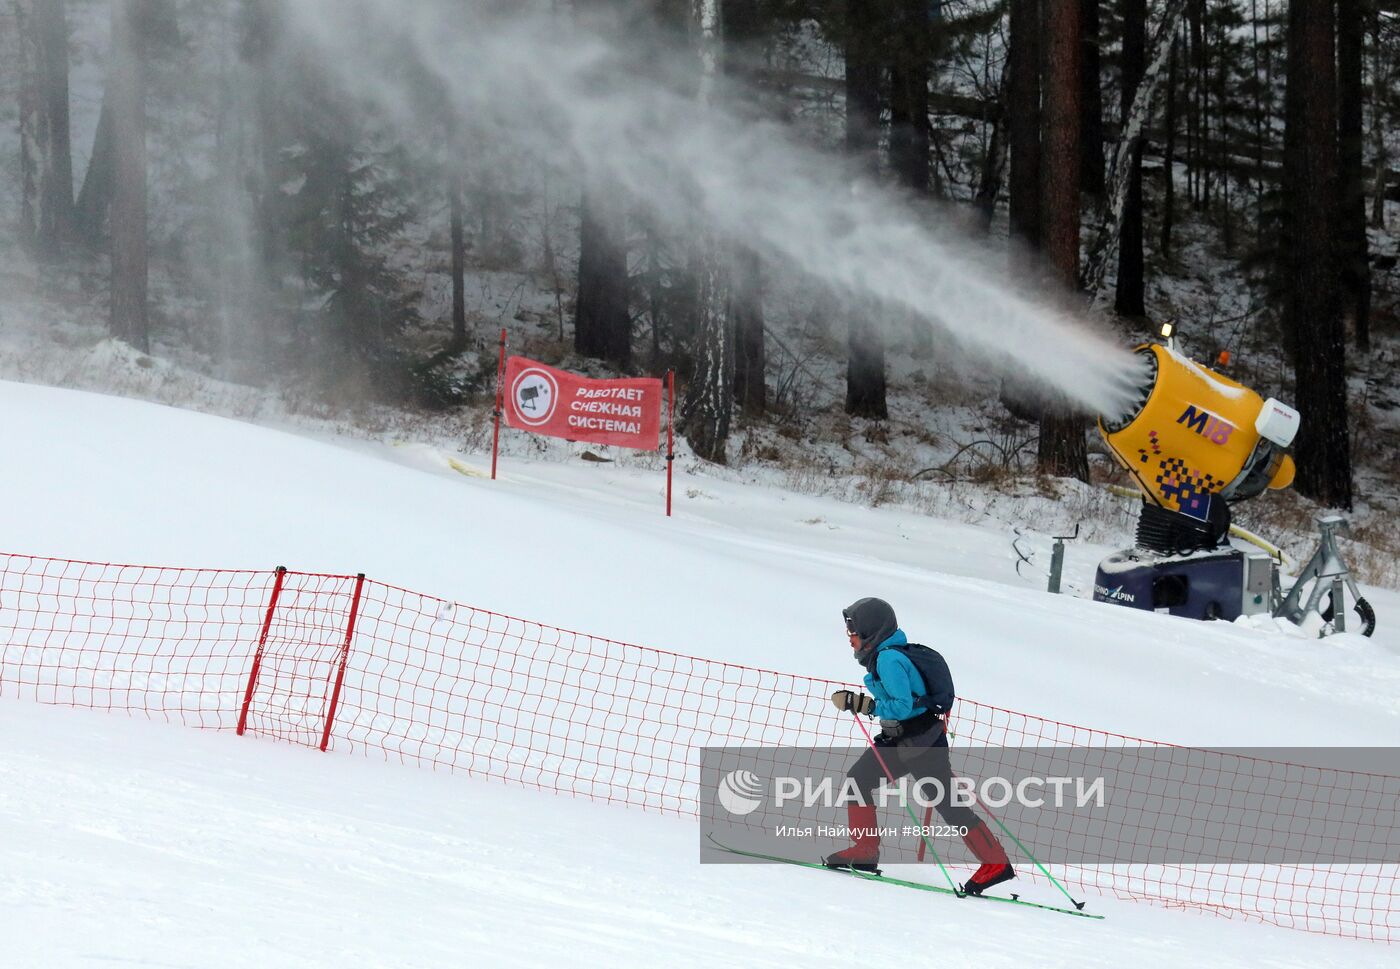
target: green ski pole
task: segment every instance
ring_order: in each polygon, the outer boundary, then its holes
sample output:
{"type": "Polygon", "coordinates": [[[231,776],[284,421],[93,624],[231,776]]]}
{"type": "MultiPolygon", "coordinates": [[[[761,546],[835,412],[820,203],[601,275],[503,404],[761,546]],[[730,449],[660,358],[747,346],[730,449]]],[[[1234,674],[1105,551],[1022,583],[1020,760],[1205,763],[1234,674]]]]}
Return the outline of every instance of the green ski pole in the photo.
{"type": "MultiPolygon", "coordinates": [[[[1078,910],[1083,910],[1086,903],[1074,899],[1065,887],[1045,867],[1001,820],[997,815],[984,805],[979,805],[982,809],[1017,846],[1021,851],[1037,868],[1078,910]]],[[[957,736],[950,731],[948,735],[951,739],[957,736]]]]}

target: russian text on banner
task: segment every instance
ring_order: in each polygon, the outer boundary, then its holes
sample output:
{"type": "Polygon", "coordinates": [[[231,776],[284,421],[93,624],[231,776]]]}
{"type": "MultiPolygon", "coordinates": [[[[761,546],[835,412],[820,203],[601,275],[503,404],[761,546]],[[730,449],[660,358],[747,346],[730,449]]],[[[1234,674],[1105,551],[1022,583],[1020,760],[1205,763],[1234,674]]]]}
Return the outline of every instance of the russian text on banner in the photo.
{"type": "Polygon", "coordinates": [[[645,450],[657,450],[661,422],[663,383],[657,378],[588,379],[517,355],[506,360],[503,400],[504,415],[508,426],[541,434],[578,441],[645,450]]]}

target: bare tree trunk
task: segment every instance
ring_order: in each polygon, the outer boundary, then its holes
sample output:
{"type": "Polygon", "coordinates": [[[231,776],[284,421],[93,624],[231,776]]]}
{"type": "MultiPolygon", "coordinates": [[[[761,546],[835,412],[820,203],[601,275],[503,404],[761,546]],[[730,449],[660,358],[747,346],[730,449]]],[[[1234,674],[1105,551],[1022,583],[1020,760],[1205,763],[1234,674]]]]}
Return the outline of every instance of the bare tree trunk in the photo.
{"type": "Polygon", "coordinates": [[[574,336],[575,350],[582,355],[604,359],[620,367],[630,366],[631,354],[628,271],[625,210],[611,188],[594,185],[585,189],[581,209],[580,250],[574,336]]]}
{"type": "Polygon", "coordinates": [[[1093,297],[1101,287],[1109,259],[1119,254],[1119,242],[1131,187],[1135,154],[1139,157],[1143,137],[1157,91],[1160,87],[1166,64],[1170,60],[1176,23],[1182,12],[1185,0],[1175,0],[1164,10],[1164,18],[1154,38],[1151,60],[1133,95],[1108,181],[1108,203],[1103,209],[1080,285],[1093,297]]]}
{"type": "MultiPolygon", "coordinates": [[[[755,251],[739,246],[734,257],[732,287],[729,310],[735,334],[734,390],[736,403],[747,416],[758,417],[767,412],[763,262],[755,251]]],[[[722,0],[720,13],[723,25],[724,72],[742,82],[751,82],[755,74],[766,66],[765,47],[771,40],[763,10],[749,0],[722,0]]],[[[766,115],[769,106],[765,105],[761,109],[766,115]]]]}
{"type": "Polygon", "coordinates": [[[867,320],[853,315],[850,325],[848,341],[847,392],[845,410],[850,415],[875,419],[888,419],[885,346],[882,334],[867,320]]]}
{"type": "Polygon", "coordinates": [[[1335,8],[1331,2],[1296,2],[1289,4],[1287,99],[1285,148],[1286,278],[1289,291],[1284,318],[1294,353],[1297,405],[1302,418],[1295,445],[1298,491],[1330,507],[1351,508],[1352,482],[1345,368],[1345,342],[1339,305],[1338,268],[1336,264],[1338,143],[1335,31],[1335,8]]]}
{"type": "MultiPolygon", "coordinates": [[[[285,103],[286,59],[280,45],[286,33],[278,28],[279,12],[272,7],[279,0],[248,0],[230,15],[239,21],[238,42],[239,62],[231,98],[247,116],[246,153],[229,173],[230,193],[240,193],[239,206],[246,206],[246,224],[233,229],[241,249],[236,294],[231,294],[229,308],[236,306],[250,326],[250,359],[270,369],[282,361],[287,319],[297,319],[282,301],[286,265],[284,220],[279,218],[288,198],[274,187],[282,183],[277,171],[283,142],[280,132],[287,112],[285,103]]],[[[82,192],[86,195],[93,180],[91,167],[82,192]]],[[[98,135],[93,149],[111,142],[98,135]]]]}
{"type": "Polygon", "coordinates": [[[699,243],[691,268],[695,284],[695,368],[681,412],[682,429],[695,454],[705,460],[721,464],[727,463],[726,448],[733,413],[735,358],[734,337],[728,311],[727,273],[720,259],[720,247],[713,238],[708,236],[699,243]]]}
{"type": "Polygon", "coordinates": [[[1103,103],[1101,83],[1100,26],[1100,0],[1079,0],[1081,7],[1081,89],[1081,103],[1083,114],[1081,133],[1081,190],[1101,201],[1105,191],[1105,177],[1103,119],[1103,103]]]}
{"type": "MultiPolygon", "coordinates": [[[[619,186],[603,176],[588,178],[581,196],[578,282],[574,318],[574,348],[579,354],[605,360],[619,367],[631,366],[630,282],[628,272],[627,210],[619,186]]],[[[614,34],[621,29],[622,18],[617,0],[582,0],[577,6],[580,20],[605,36],[614,34]]]]}
{"type": "Polygon", "coordinates": [[[14,0],[20,56],[19,122],[21,150],[21,232],[41,256],[53,257],[72,236],[74,212],[73,181],[69,111],[69,67],[67,21],[64,0],[14,0]]]}
{"type": "MultiPolygon", "coordinates": [[[[1265,126],[1268,119],[1264,91],[1260,90],[1256,97],[1253,111],[1256,146],[1256,161],[1260,174],[1256,181],[1255,202],[1256,239],[1260,237],[1264,221],[1264,208],[1265,180],[1263,174],[1263,156],[1265,144],[1265,126]]],[[[1261,85],[1266,82],[1262,66],[1258,6],[1258,0],[1251,0],[1252,70],[1255,81],[1261,85]]]]}
{"type": "MultiPolygon", "coordinates": [[[[1207,90],[1207,124],[1208,130],[1211,116],[1211,103],[1220,116],[1217,139],[1223,145],[1229,134],[1227,119],[1229,108],[1226,101],[1226,88],[1229,66],[1226,54],[1229,43],[1229,38],[1222,20],[1216,19],[1214,44],[1208,43],[1208,49],[1216,52],[1218,63],[1213,71],[1208,68],[1208,76],[1213,79],[1207,90]]],[[[1208,197],[1212,198],[1210,177],[1214,177],[1214,186],[1220,195],[1223,220],[1222,231],[1222,246],[1227,254],[1232,253],[1234,245],[1234,219],[1230,206],[1229,185],[1232,175],[1225,166],[1229,158],[1230,148],[1217,146],[1211,149],[1210,165],[1208,169],[1208,197]]]]}
{"type": "Polygon", "coordinates": [[[42,96],[44,61],[36,0],[15,0],[15,18],[19,55],[18,64],[20,77],[19,106],[21,237],[28,244],[37,246],[41,208],[40,173],[47,160],[48,140],[46,136],[47,119],[42,96]]]}
{"type": "MultiPolygon", "coordinates": [[[[1006,102],[1005,109],[1010,165],[1008,197],[1010,248],[1010,272],[1019,277],[1038,277],[1042,271],[1038,250],[1041,244],[1042,87],[1042,0],[1010,0],[1007,60],[1003,80],[1006,102]]],[[[1010,414],[1021,420],[1034,422],[1040,419],[1040,402],[1014,382],[1003,380],[999,395],[1002,404],[1010,414]]]]}
{"type": "Polygon", "coordinates": [[[453,297],[452,312],[452,332],[451,350],[459,351],[467,347],[467,334],[465,296],[465,241],[462,174],[453,158],[449,163],[452,167],[449,177],[448,194],[449,192],[452,292],[453,297]]]}
{"type": "Polygon", "coordinates": [[[41,4],[46,66],[45,98],[49,118],[50,146],[50,163],[45,173],[43,194],[46,200],[44,217],[40,221],[41,240],[55,250],[70,239],[73,231],[74,198],[69,101],[69,81],[68,26],[64,0],[41,0],[41,4]]]}
{"type": "Polygon", "coordinates": [[[1175,167],[1178,120],[1178,64],[1181,59],[1181,44],[1178,38],[1173,37],[1169,58],[1168,76],[1164,124],[1165,134],[1163,174],[1163,202],[1159,246],[1162,255],[1167,257],[1171,253],[1175,208],[1175,167]]]}
{"type": "Polygon", "coordinates": [[[1338,79],[1340,192],[1339,197],[1340,227],[1338,252],[1343,294],[1343,317],[1351,321],[1356,347],[1364,352],[1370,349],[1370,325],[1371,283],[1366,226],[1363,109],[1364,90],[1363,71],[1363,0],[1337,0],[1337,51],[1338,79]]]}
{"type": "Polygon", "coordinates": [[[111,80],[109,76],[93,140],[93,147],[76,204],[75,221],[77,229],[90,246],[97,246],[101,241],[112,198],[113,172],[112,97],[111,80]]]}
{"type": "Polygon", "coordinates": [[[1197,76],[1199,109],[1198,129],[1200,170],[1199,201],[1201,210],[1209,209],[1212,198],[1214,168],[1213,157],[1214,150],[1211,144],[1211,59],[1212,47],[1209,35],[1207,17],[1207,0],[1199,0],[1200,19],[1198,25],[1200,33],[1200,44],[1198,54],[1198,72],[1197,76]]]}
{"type": "Polygon", "coordinates": [[[927,193],[930,187],[930,131],[928,95],[930,50],[928,42],[930,26],[928,0],[898,0],[893,21],[894,52],[891,69],[891,125],[889,146],[890,164],[898,182],[919,195],[927,193]]]}
{"type": "MultiPolygon", "coordinates": [[[[724,257],[724,246],[706,226],[699,228],[691,265],[695,288],[695,367],[681,411],[683,432],[697,456],[716,463],[724,463],[734,404],[735,344],[733,323],[729,313],[729,268],[724,257]]],[[[722,31],[720,0],[690,0],[692,21],[696,27],[700,71],[699,98],[704,103],[712,102],[721,71],[722,31]]]]}
{"type": "MultiPolygon", "coordinates": [[[[879,50],[881,21],[879,5],[866,0],[847,0],[846,77],[846,146],[861,176],[874,175],[878,167],[880,108],[879,94],[880,66],[879,50]]],[[[885,348],[882,334],[868,319],[854,315],[849,319],[846,412],[852,415],[882,419],[886,417],[885,348]]]]}
{"type": "Polygon", "coordinates": [[[880,73],[877,32],[879,27],[877,6],[868,0],[846,0],[847,34],[845,41],[845,144],[847,152],[856,160],[861,174],[872,174],[878,169],[878,152],[880,140],[880,102],[879,91],[880,73]]]}
{"type": "Polygon", "coordinates": [[[735,259],[733,287],[730,299],[730,314],[734,322],[736,350],[734,385],[736,402],[746,415],[759,417],[766,412],[766,353],[764,333],[762,266],[757,253],[743,249],[735,259]]]}
{"type": "MultiPolygon", "coordinates": [[[[1256,235],[1261,239],[1265,237],[1268,228],[1262,200],[1263,192],[1264,156],[1266,141],[1272,141],[1272,120],[1278,108],[1274,94],[1275,88],[1275,55],[1272,44],[1267,42],[1263,52],[1263,84],[1261,94],[1261,137],[1257,148],[1256,159],[1260,173],[1260,189],[1261,199],[1258,225],[1256,235]]],[[[1272,21],[1273,15],[1272,0],[1263,0],[1264,18],[1269,25],[1266,29],[1266,42],[1268,32],[1272,30],[1272,21]]]]}
{"type": "Polygon", "coordinates": [[[148,321],[147,166],[144,44],[135,15],[139,0],[112,0],[112,37],[109,76],[113,154],[113,189],[111,219],[111,330],[114,336],[143,351],[149,351],[148,321]]]}
{"type": "Polygon", "coordinates": [[[1040,0],[1011,0],[1010,17],[1010,44],[1007,67],[1008,79],[1008,133],[1010,144],[1009,213],[1012,239],[1031,249],[1038,247],[1040,238],[1041,98],[1040,50],[1041,36],[1040,0]]]}
{"type": "MultiPolygon", "coordinates": [[[[1121,223],[1115,310],[1121,316],[1139,318],[1146,316],[1144,287],[1142,168],[1142,143],[1139,139],[1132,147],[1127,178],[1127,192],[1121,223]]],[[[1123,0],[1122,94],[1121,123],[1125,132],[1129,126],[1133,104],[1143,78],[1146,66],[1146,0],[1123,0]]],[[[1174,34],[1168,33],[1169,43],[1174,34]]]]}
{"type": "Polygon", "coordinates": [[[1382,116],[1383,110],[1384,86],[1389,80],[1382,70],[1382,46],[1380,13],[1378,9],[1369,11],[1368,24],[1372,34],[1372,88],[1371,134],[1372,150],[1375,158],[1372,191],[1370,225],[1375,228],[1383,229],[1385,225],[1384,203],[1388,172],[1388,154],[1382,116]]]}
{"type": "MultiPolygon", "coordinates": [[[[1042,175],[1042,247],[1054,278],[1069,291],[1077,287],[1080,234],[1080,209],[1079,202],[1082,104],[1081,5],[1073,2],[1049,3],[1045,8],[1043,37],[1046,45],[1042,175]]],[[[1062,401],[1049,401],[1042,409],[1038,445],[1038,468],[1042,473],[1088,480],[1086,421],[1062,401]]]]}
{"type": "Polygon", "coordinates": [[[1190,82],[1188,94],[1188,119],[1187,124],[1188,146],[1188,196],[1191,207],[1199,209],[1203,200],[1204,172],[1203,113],[1204,67],[1205,62],[1203,28],[1204,0],[1190,0],[1188,7],[1189,46],[1190,56],[1190,82]]]}
{"type": "Polygon", "coordinates": [[[986,153],[982,165],[975,197],[975,204],[983,231],[989,231],[995,214],[996,204],[1002,190],[1008,157],[1009,139],[1006,132],[1010,109],[1008,102],[1010,69],[1005,64],[998,87],[997,101],[991,121],[991,130],[986,153]]]}

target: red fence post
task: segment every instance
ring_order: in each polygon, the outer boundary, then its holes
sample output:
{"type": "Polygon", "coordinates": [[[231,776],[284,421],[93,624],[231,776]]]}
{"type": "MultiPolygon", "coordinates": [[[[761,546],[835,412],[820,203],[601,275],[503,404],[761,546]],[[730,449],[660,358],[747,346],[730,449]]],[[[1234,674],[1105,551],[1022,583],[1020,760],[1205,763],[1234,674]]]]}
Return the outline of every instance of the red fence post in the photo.
{"type": "Polygon", "coordinates": [[[672,491],[674,456],[674,435],[673,431],[674,417],[675,373],[673,369],[668,371],[667,382],[668,386],[667,433],[667,450],[666,459],[667,477],[666,500],[666,517],[672,517],[672,491]]]}
{"type": "Polygon", "coordinates": [[[245,732],[249,709],[260,670],[260,666],[274,611],[280,596],[286,571],[284,565],[276,568],[275,578],[248,681],[236,731],[237,735],[242,736],[245,732]]]}
{"type": "Polygon", "coordinates": [[[332,694],[326,716],[320,748],[324,753],[327,749],[345,674],[350,646],[352,641],[365,577],[364,572],[357,575],[344,641],[332,694]]]}
{"type": "Polygon", "coordinates": [[[506,329],[502,328],[500,338],[500,347],[495,401],[492,464],[491,478],[496,481],[497,473],[497,463],[499,436],[503,405],[503,379],[507,333],[506,329]]]}

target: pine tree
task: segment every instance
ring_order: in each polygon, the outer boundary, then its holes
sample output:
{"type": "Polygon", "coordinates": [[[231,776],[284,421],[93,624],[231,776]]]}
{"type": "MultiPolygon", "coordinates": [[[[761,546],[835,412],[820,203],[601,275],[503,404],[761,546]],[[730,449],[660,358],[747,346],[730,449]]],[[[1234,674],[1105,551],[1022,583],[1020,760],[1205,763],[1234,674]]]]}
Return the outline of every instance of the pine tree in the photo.
{"type": "Polygon", "coordinates": [[[399,149],[374,146],[371,139],[356,136],[354,126],[342,117],[340,124],[311,126],[303,132],[296,164],[301,181],[290,218],[290,249],[298,256],[304,280],[322,302],[320,314],[330,340],[328,347],[340,360],[355,360],[376,366],[391,362],[391,338],[416,317],[416,293],[406,290],[388,262],[387,248],[402,232],[412,213],[401,181],[403,161],[399,149]]]}

